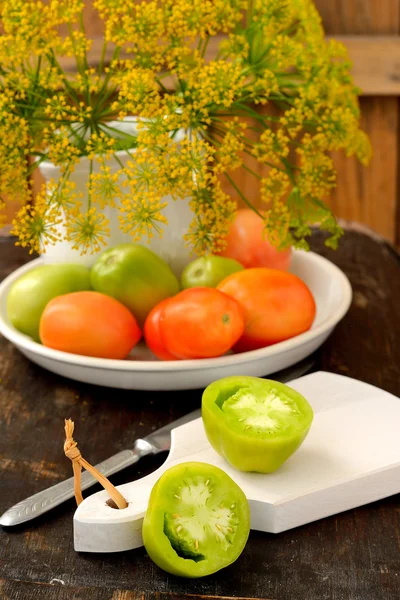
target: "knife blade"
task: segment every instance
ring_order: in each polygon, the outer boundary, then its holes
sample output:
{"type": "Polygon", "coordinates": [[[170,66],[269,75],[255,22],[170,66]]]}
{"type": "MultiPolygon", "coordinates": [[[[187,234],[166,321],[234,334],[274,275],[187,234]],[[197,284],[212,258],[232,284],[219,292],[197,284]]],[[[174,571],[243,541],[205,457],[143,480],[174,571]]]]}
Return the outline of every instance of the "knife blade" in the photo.
{"type": "MultiPolygon", "coordinates": [[[[132,450],[123,450],[95,466],[102,474],[108,477],[137,462],[143,457],[169,450],[171,439],[171,431],[176,428],[201,416],[201,410],[198,409],[158,429],[142,439],[137,439],[132,450]]],[[[29,521],[49,511],[74,496],[74,477],[70,478],[33,495],[11,507],[0,516],[0,525],[10,527],[29,521]]],[[[293,366],[285,369],[271,376],[275,380],[284,383],[297,378],[308,372],[314,367],[315,361],[314,357],[309,357],[293,366]]],[[[85,470],[81,477],[81,487],[83,491],[98,482],[85,470]]]]}

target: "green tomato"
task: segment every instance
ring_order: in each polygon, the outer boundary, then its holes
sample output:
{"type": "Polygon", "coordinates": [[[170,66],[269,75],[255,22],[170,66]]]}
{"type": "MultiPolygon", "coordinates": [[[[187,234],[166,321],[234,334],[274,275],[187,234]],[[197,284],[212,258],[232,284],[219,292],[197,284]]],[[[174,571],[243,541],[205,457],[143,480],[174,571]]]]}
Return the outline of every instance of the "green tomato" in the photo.
{"type": "Polygon", "coordinates": [[[166,262],[146,247],[130,243],[117,246],[104,252],[92,267],[90,276],[93,289],[113,297],[129,308],[141,326],[152,308],[163,300],[174,295],[179,292],[179,282],[166,262]]]}
{"type": "Polygon", "coordinates": [[[233,259],[217,256],[208,256],[198,258],[186,266],[182,274],[181,281],[181,285],[183,289],[195,287],[215,287],[224,279],[230,275],[245,268],[240,263],[233,259]]]}
{"type": "Polygon", "coordinates": [[[202,417],[207,436],[214,449],[234,467],[242,471],[253,471],[263,473],[269,473],[275,471],[299,448],[309,431],[313,418],[313,411],[307,400],[300,394],[288,386],[278,382],[249,376],[232,376],[217,381],[209,385],[203,393],[202,404],[202,417]]]}
{"type": "Polygon", "coordinates": [[[7,299],[7,311],[9,320],[16,329],[32,338],[36,341],[40,341],[39,334],[39,325],[41,316],[48,302],[58,296],[79,291],[90,290],[90,277],[89,270],[82,265],[68,264],[56,264],[40,266],[28,272],[12,284],[7,299]]]}
{"type": "Polygon", "coordinates": [[[184,577],[194,578],[209,575],[229,565],[239,557],[244,548],[248,538],[250,529],[250,513],[248,501],[239,486],[222,470],[209,464],[196,462],[188,462],[174,466],[164,473],[154,486],[150,496],[148,508],[144,519],[142,533],[145,547],[150,557],[159,567],[172,574],[184,577]]]}

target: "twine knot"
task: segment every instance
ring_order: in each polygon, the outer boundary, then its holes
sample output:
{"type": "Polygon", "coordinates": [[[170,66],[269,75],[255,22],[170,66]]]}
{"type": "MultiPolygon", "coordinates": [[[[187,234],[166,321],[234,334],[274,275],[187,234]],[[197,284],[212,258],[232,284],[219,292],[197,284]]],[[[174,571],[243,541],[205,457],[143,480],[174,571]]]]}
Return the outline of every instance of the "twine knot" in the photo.
{"type": "Polygon", "coordinates": [[[77,449],[77,444],[74,440],[72,443],[68,442],[67,441],[64,445],[64,452],[67,457],[72,461],[78,460],[81,458],[81,454],[78,448],[77,449]]]}
{"type": "Polygon", "coordinates": [[[77,443],[73,438],[74,425],[72,419],[65,420],[65,432],[64,453],[72,462],[74,477],[74,492],[78,506],[83,500],[81,488],[81,470],[84,468],[91,473],[110,495],[119,509],[126,508],[128,505],[125,499],[116,488],[112,485],[110,481],[105,477],[94,467],[87,462],[81,455],[77,443]]]}
{"type": "Polygon", "coordinates": [[[64,445],[64,452],[67,457],[72,461],[78,460],[81,458],[81,454],[77,446],[77,442],[72,437],[74,429],[74,425],[73,420],[69,419],[65,421],[65,431],[66,439],[64,445]]]}

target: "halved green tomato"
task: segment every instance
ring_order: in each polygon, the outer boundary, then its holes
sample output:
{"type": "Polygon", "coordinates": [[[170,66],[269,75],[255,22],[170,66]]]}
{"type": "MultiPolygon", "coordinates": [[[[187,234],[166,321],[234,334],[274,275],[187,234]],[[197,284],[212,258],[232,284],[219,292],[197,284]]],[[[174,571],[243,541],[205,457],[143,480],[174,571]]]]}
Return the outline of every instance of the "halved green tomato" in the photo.
{"type": "Polygon", "coordinates": [[[233,466],[242,471],[250,471],[268,473],[275,471],[297,450],[307,435],[313,419],[313,410],[307,400],[300,394],[288,386],[278,382],[250,376],[234,376],[221,379],[209,385],[203,393],[202,404],[202,417],[206,433],[212,447],[233,466]]]}
{"type": "Polygon", "coordinates": [[[196,462],[188,462],[172,467],[162,475],[153,488],[144,520],[142,533],[145,547],[150,557],[159,567],[172,574],[189,578],[202,577],[213,573],[229,565],[236,560],[244,549],[250,531],[250,514],[248,501],[239,486],[222,470],[209,464],[196,462]]]}

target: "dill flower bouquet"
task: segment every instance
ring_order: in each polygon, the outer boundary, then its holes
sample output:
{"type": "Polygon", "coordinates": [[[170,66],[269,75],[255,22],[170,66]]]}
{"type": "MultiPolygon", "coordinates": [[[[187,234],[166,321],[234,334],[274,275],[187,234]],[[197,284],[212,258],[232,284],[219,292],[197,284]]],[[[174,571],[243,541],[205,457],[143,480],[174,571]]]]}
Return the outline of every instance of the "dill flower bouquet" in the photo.
{"type": "Polygon", "coordinates": [[[117,213],[121,230],[136,240],[161,234],[168,225],[165,214],[166,202],[178,202],[188,197],[193,219],[185,235],[186,244],[199,253],[220,251],[237,203],[225,190],[227,183],[241,201],[258,210],[240,188],[236,171],[243,168],[252,174],[261,200],[266,233],[274,245],[306,247],[313,222],[330,233],[327,243],[334,248],[342,232],[324,200],[335,185],[335,170],[329,152],[341,149],[366,164],[371,153],[367,136],[360,130],[357,90],[352,84],[345,47],[334,41],[326,42],[319,16],[311,0],[162,0],[136,1],[96,0],[92,2],[104,23],[104,41],[99,64],[91,65],[87,57],[92,44],[84,30],[82,0],[2,0],[0,48],[0,195],[4,206],[5,198],[18,198],[22,205],[12,227],[21,244],[36,252],[63,239],[83,253],[98,251],[107,243],[110,228],[105,206],[117,213]],[[33,170],[48,162],[58,167],[57,175],[33,198],[29,180],[33,170]],[[73,173],[83,160],[87,166],[84,191],[74,182],[73,173]],[[74,73],[62,69],[63,57],[75,57],[74,73]],[[126,131],[115,124],[134,124],[134,131],[126,131]],[[210,41],[215,51],[213,59],[206,58],[210,41]]]}

